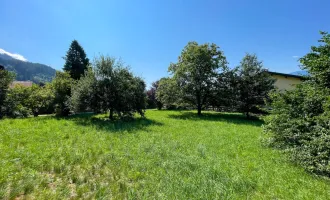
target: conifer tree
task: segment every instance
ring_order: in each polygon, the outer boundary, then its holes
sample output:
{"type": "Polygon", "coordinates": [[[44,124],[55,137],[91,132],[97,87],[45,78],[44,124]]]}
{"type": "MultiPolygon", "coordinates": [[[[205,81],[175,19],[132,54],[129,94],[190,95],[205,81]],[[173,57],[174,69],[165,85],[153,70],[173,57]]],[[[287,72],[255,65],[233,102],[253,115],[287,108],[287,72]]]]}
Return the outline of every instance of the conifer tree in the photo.
{"type": "Polygon", "coordinates": [[[86,69],[89,64],[89,59],[88,59],[84,50],[77,40],[73,40],[68,51],[67,52],[66,56],[64,57],[65,61],[65,66],[64,64],[63,70],[69,73],[71,77],[72,78],[76,80],[80,79],[81,76],[84,75],[86,69]]]}

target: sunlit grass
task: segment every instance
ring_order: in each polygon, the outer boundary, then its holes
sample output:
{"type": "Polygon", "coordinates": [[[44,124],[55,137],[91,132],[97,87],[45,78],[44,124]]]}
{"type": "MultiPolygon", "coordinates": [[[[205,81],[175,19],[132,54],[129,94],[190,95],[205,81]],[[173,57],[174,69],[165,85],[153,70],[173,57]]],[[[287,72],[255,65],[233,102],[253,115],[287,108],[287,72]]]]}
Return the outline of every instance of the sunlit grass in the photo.
{"type": "Polygon", "coordinates": [[[260,121],[250,121],[239,115],[232,114],[207,113],[202,117],[197,117],[194,113],[173,111],[147,111],[147,119],[138,119],[132,122],[108,122],[104,116],[81,115],[67,118],[45,117],[12,120],[8,119],[0,121],[0,199],[13,199],[17,198],[38,199],[66,199],[70,198],[101,199],[212,199],[326,199],[330,197],[330,182],[311,175],[286,160],[284,155],[277,151],[263,146],[260,140],[263,136],[260,121]]]}

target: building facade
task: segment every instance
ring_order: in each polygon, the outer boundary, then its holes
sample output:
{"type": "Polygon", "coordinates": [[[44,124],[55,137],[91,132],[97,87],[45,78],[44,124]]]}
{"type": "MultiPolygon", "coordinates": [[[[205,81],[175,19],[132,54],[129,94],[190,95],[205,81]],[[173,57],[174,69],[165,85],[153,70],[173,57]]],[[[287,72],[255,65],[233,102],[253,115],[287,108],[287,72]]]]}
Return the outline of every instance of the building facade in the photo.
{"type": "Polygon", "coordinates": [[[283,91],[287,90],[291,90],[295,88],[297,84],[303,83],[302,82],[304,78],[303,76],[288,74],[281,73],[275,72],[270,72],[269,70],[269,74],[275,79],[276,79],[275,86],[278,90],[283,91]]]}

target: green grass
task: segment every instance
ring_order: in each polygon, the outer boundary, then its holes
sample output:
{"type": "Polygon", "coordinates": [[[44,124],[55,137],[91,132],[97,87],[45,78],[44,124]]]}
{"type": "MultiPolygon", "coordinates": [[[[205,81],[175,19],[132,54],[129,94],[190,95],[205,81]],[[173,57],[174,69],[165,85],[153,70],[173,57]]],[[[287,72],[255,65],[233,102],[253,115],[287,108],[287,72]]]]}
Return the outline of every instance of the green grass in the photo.
{"type": "Polygon", "coordinates": [[[261,122],[245,120],[242,116],[233,114],[205,113],[203,117],[197,117],[193,112],[163,111],[146,111],[147,119],[138,119],[133,122],[118,122],[112,123],[105,120],[104,116],[84,115],[66,118],[44,117],[12,120],[6,119],[0,122],[0,199],[82,199],[122,199],[126,198],[131,199],[326,199],[330,198],[330,182],[307,173],[287,160],[285,155],[276,150],[268,148],[262,145],[261,140],[263,138],[261,122]]]}

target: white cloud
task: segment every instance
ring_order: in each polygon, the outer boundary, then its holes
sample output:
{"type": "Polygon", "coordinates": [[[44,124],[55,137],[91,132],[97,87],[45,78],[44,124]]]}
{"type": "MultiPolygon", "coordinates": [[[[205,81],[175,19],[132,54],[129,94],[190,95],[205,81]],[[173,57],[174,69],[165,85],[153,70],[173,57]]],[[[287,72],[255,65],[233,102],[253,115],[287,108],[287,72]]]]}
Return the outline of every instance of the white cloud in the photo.
{"type": "Polygon", "coordinates": [[[295,59],[300,58],[300,56],[291,56],[295,59]]]}
{"type": "Polygon", "coordinates": [[[27,59],[23,57],[25,56],[23,56],[18,54],[13,54],[4,50],[0,48],[0,54],[4,54],[9,56],[13,58],[18,60],[25,61],[26,63],[27,59]]]}

